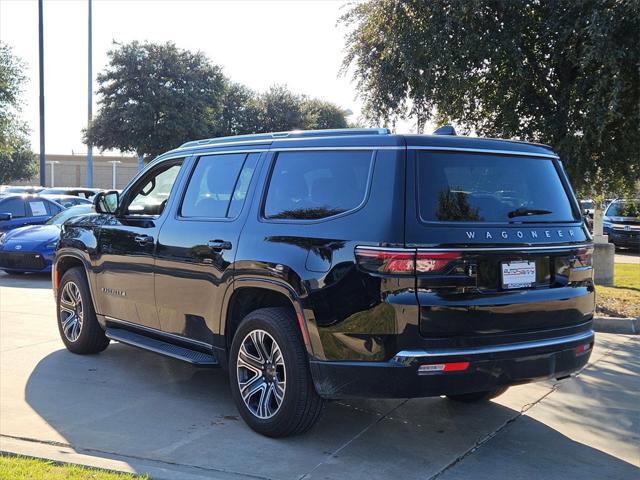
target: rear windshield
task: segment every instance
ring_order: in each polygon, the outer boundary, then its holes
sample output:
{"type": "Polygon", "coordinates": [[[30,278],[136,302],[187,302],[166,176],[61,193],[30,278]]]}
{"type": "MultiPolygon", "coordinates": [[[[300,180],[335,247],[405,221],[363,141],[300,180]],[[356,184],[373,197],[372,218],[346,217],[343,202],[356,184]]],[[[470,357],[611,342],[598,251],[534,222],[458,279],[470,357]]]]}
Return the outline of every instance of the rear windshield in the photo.
{"type": "Polygon", "coordinates": [[[418,184],[419,210],[422,221],[518,223],[525,222],[559,222],[576,220],[568,197],[553,161],[548,159],[508,156],[494,156],[482,154],[465,154],[450,152],[418,152],[418,184]]]}

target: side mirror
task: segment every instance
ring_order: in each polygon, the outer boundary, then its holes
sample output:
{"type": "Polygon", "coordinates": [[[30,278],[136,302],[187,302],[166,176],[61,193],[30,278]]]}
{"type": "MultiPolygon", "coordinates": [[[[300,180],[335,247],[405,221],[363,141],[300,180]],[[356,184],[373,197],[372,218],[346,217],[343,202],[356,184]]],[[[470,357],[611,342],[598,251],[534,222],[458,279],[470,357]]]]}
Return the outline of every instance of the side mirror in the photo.
{"type": "Polygon", "coordinates": [[[93,204],[96,212],[99,213],[112,214],[116,213],[119,203],[119,193],[114,190],[110,190],[112,191],[100,192],[95,195],[93,199],[93,204]]]}
{"type": "Polygon", "coordinates": [[[12,219],[12,214],[10,213],[0,213],[0,221],[7,221],[12,219]]]}

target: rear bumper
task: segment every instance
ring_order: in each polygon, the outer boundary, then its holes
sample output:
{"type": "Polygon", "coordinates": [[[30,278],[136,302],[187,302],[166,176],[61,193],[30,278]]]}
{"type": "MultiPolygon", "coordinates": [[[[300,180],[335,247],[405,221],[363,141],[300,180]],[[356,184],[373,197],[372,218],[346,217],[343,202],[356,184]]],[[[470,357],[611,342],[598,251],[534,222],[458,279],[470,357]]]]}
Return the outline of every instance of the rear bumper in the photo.
{"type": "Polygon", "coordinates": [[[503,345],[464,349],[410,350],[400,352],[389,362],[341,362],[311,361],[311,369],[317,392],[325,398],[363,397],[394,398],[409,398],[468,393],[552,378],[565,377],[579,370],[587,364],[592,349],[594,338],[593,331],[589,331],[565,337],[503,345]],[[422,373],[419,366],[469,362],[468,367],[462,371],[422,373]],[[577,351],[586,345],[590,345],[586,351],[577,351]]]}

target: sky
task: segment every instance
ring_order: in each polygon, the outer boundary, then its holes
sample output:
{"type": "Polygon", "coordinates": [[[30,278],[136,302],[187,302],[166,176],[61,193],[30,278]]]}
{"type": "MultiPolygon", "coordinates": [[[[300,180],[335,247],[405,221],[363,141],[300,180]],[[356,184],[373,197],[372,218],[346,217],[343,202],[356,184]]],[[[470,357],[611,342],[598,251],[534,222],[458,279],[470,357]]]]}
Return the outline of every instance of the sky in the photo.
{"type": "MultiPolygon", "coordinates": [[[[230,79],[262,92],[274,84],[286,84],[292,91],[333,102],[354,112],[353,120],[357,119],[362,107],[350,76],[339,75],[344,52],[345,27],[336,23],[351,2],[332,0],[278,1],[155,0],[93,0],[93,51],[94,91],[96,90],[95,77],[107,64],[107,51],[114,47],[113,42],[148,41],[159,42],[174,41],[180,48],[203,51],[230,79]]],[[[85,153],[86,149],[81,140],[81,131],[87,124],[87,0],[44,0],[45,100],[45,152],[55,154],[85,153]]],[[[37,0],[0,0],[0,39],[12,47],[15,54],[25,61],[28,80],[23,97],[25,101],[22,116],[30,126],[33,151],[39,152],[38,59],[38,15],[37,0]]],[[[94,114],[97,110],[97,99],[94,94],[94,114]]]]}

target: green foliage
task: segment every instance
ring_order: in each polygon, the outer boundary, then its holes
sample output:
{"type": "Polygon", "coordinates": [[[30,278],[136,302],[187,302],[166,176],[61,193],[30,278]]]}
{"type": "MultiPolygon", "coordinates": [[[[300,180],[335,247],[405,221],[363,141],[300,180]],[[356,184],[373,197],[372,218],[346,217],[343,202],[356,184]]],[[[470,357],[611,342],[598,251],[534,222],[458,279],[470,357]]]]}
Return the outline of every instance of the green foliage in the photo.
{"type": "Polygon", "coordinates": [[[412,115],[422,125],[427,119],[452,120],[463,131],[485,136],[519,139],[550,144],[559,151],[574,185],[583,191],[599,192],[631,189],[640,176],[640,40],[640,3],[636,0],[596,0],[572,2],[525,1],[445,0],[430,2],[419,0],[370,0],[351,9],[342,19],[351,27],[343,68],[352,67],[369,119],[387,122],[412,115]]]}
{"type": "Polygon", "coordinates": [[[23,64],[12,52],[8,45],[0,43],[0,184],[7,183],[17,180],[29,179],[37,173],[37,166],[34,155],[30,148],[28,136],[28,130],[25,123],[21,121],[18,115],[20,111],[22,87],[25,80],[23,64]]]}
{"type": "Polygon", "coordinates": [[[347,112],[332,103],[316,99],[305,99],[302,104],[302,108],[308,123],[306,128],[313,129],[349,128],[346,117],[347,112]]]}
{"type": "Polygon", "coordinates": [[[304,129],[311,123],[310,118],[303,108],[303,97],[296,95],[283,86],[272,86],[267,92],[258,95],[251,103],[251,107],[253,111],[253,121],[249,126],[247,133],[274,132],[296,129],[304,129]]]}
{"type": "Polygon", "coordinates": [[[151,157],[178,146],[188,140],[221,136],[299,129],[332,128],[347,127],[345,111],[330,103],[295,94],[283,86],[273,86],[266,92],[257,94],[241,84],[235,83],[224,77],[220,67],[214,65],[202,54],[179,49],[172,43],[160,44],[131,42],[109,52],[109,67],[97,77],[99,85],[100,110],[85,135],[85,142],[98,146],[102,150],[117,149],[151,157]]]}
{"type": "Polygon", "coordinates": [[[222,111],[222,101],[225,90],[225,80],[220,67],[212,65],[204,54],[179,49],[171,42],[163,44],[141,43],[135,41],[108,52],[110,66],[96,78],[99,84],[100,110],[85,135],[85,141],[102,149],[117,149],[151,157],[177,146],[185,141],[207,136],[222,111]]]}

